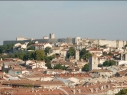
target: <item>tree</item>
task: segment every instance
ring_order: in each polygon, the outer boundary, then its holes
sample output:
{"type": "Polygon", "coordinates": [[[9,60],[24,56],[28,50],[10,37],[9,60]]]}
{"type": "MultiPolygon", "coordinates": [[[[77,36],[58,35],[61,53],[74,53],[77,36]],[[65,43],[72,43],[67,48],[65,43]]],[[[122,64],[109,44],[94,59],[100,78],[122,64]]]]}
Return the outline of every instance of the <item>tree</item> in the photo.
{"type": "Polygon", "coordinates": [[[127,47],[127,43],[124,47],[126,48],[127,47]]]}
{"type": "Polygon", "coordinates": [[[71,47],[70,47],[68,51],[67,50],[67,54],[66,57],[69,58],[70,56],[74,56],[75,54],[75,48],[71,47]]]}
{"type": "Polygon", "coordinates": [[[110,61],[105,61],[103,64],[103,66],[109,66],[116,65],[116,62],[113,60],[108,60],[110,61]]]}
{"type": "Polygon", "coordinates": [[[82,69],[82,71],[88,71],[89,69],[89,65],[87,64],[86,63],[82,69]]]}
{"type": "Polygon", "coordinates": [[[30,46],[35,43],[34,42],[30,41],[27,46],[30,46]]]}
{"type": "Polygon", "coordinates": [[[14,44],[8,44],[6,45],[1,45],[0,48],[0,53],[6,53],[12,51],[14,44]]]}
{"type": "Polygon", "coordinates": [[[48,69],[52,69],[51,63],[46,63],[46,65],[45,65],[48,69]]]}
{"type": "Polygon", "coordinates": [[[80,58],[84,58],[82,59],[86,60],[91,56],[93,55],[87,51],[86,48],[83,48],[80,52],[80,58]]]}
{"type": "Polygon", "coordinates": [[[123,89],[121,90],[116,94],[114,95],[126,95],[127,93],[127,89],[123,89]]]}
{"type": "Polygon", "coordinates": [[[51,49],[51,47],[46,47],[44,51],[45,51],[45,54],[49,53],[51,49]]]}
{"type": "Polygon", "coordinates": [[[114,55],[110,52],[106,55],[112,56],[114,55]]]}
{"type": "Polygon", "coordinates": [[[51,61],[54,57],[54,55],[50,56],[45,56],[44,58],[46,65],[48,68],[48,69],[52,69],[51,65],[51,61]]]}
{"type": "Polygon", "coordinates": [[[54,66],[54,69],[59,69],[66,70],[67,68],[66,67],[61,65],[62,64],[58,64],[54,66]]]}
{"type": "Polygon", "coordinates": [[[35,53],[35,60],[44,60],[45,52],[42,50],[36,50],[35,53]]]}
{"type": "Polygon", "coordinates": [[[107,56],[107,52],[103,52],[103,55],[106,56],[107,56]]]}
{"type": "Polygon", "coordinates": [[[26,52],[22,51],[18,53],[18,58],[22,59],[23,61],[25,54],[25,53],[26,52]]]}
{"type": "Polygon", "coordinates": [[[27,59],[34,59],[35,57],[35,51],[29,51],[27,54],[27,59]]]}
{"type": "Polygon", "coordinates": [[[83,48],[80,52],[80,56],[81,58],[87,53],[89,52],[85,49],[87,48],[83,48]]]}
{"type": "Polygon", "coordinates": [[[35,50],[35,47],[34,46],[30,46],[26,49],[29,50],[35,50]]]}
{"type": "Polygon", "coordinates": [[[85,60],[88,60],[89,57],[93,55],[91,53],[87,53],[85,54],[84,54],[82,58],[85,60]]]}

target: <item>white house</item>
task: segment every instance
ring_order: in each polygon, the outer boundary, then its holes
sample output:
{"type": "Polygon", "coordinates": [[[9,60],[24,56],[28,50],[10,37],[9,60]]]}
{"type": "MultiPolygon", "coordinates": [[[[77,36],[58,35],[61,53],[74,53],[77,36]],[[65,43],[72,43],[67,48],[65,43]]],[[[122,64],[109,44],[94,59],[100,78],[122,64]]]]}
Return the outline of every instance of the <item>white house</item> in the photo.
{"type": "Polygon", "coordinates": [[[60,52],[61,56],[62,56],[66,57],[67,51],[68,50],[62,49],[60,52]]]}
{"type": "Polygon", "coordinates": [[[45,50],[46,47],[48,47],[52,48],[52,44],[48,43],[36,43],[38,44],[34,44],[35,48],[35,50],[45,50]]]}
{"type": "Polygon", "coordinates": [[[24,44],[18,43],[16,43],[13,47],[14,51],[16,48],[18,50],[27,49],[27,46],[29,42],[25,42],[24,44]]]}
{"type": "Polygon", "coordinates": [[[26,67],[32,69],[37,68],[41,68],[46,69],[48,68],[44,65],[47,64],[43,61],[32,61],[28,60],[30,61],[26,61],[26,67]]]}

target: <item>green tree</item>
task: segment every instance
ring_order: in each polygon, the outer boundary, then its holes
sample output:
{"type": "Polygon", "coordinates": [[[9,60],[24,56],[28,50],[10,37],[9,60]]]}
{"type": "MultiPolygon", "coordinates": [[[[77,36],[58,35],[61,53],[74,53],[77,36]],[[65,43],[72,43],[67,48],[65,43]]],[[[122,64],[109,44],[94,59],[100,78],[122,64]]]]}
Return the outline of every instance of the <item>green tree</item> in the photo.
{"type": "Polygon", "coordinates": [[[103,66],[108,66],[117,65],[115,61],[113,60],[108,60],[110,61],[105,61],[103,64],[103,66]]]}
{"type": "Polygon", "coordinates": [[[114,55],[110,52],[106,55],[112,56],[114,55]]]}
{"type": "Polygon", "coordinates": [[[17,58],[18,58],[18,52],[14,52],[14,57],[17,58]]]}
{"type": "Polygon", "coordinates": [[[45,56],[44,58],[46,65],[48,68],[48,69],[52,69],[51,64],[51,60],[56,56],[53,55],[51,56],[45,56]]]}
{"type": "Polygon", "coordinates": [[[87,64],[86,63],[82,69],[82,71],[88,71],[89,69],[89,65],[87,64]]]}
{"type": "Polygon", "coordinates": [[[6,53],[12,51],[14,44],[8,44],[6,45],[1,45],[0,48],[0,53],[6,53]]]}
{"type": "Polygon", "coordinates": [[[116,94],[114,95],[126,95],[127,93],[127,89],[123,89],[121,90],[116,94]]]}
{"type": "Polygon", "coordinates": [[[44,51],[45,51],[45,54],[49,53],[51,49],[51,47],[46,47],[44,51]]]}
{"type": "Polygon", "coordinates": [[[22,51],[18,53],[18,58],[22,59],[23,60],[26,53],[23,51],[22,51]]]}
{"type": "Polygon", "coordinates": [[[85,49],[87,48],[83,48],[80,52],[80,56],[81,58],[87,53],[89,52],[85,49]]]}
{"type": "Polygon", "coordinates": [[[35,51],[29,51],[27,54],[27,58],[30,59],[34,59],[35,57],[35,51]]]}
{"type": "Polygon", "coordinates": [[[70,47],[68,51],[67,50],[67,54],[66,57],[69,58],[70,56],[74,56],[75,54],[75,48],[71,47],[70,47]]]}
{"type": "Polygon", "coordinates": [[[66,67],[61,65],[62,64],[58,64],[54,66],[54,69],[59,69],[66,70],[67,68],[66,67]]]}
{"type": "Polygon", "coordinates": [[[123,47],[127,47],[127,43],[126,45],[123,47]]]}
{"type": "Polygon", "coordinates": [[[35,60],[44,60],[45,52],[42,50],[36,50],[35,53],[35,60]]]}
{"type": "Polygon", "coordinates": [[[35,47],[34,46],[30,46],[26,49],[29,50],[35,50],[35,47]]]}
{"type": "Polygon", "coordinates": [[[84,58],[82,59],[86,60],[91,56],[93,55],[87,51],[86,48],[83,48],[80,52],[80,58],[84,58]]]}
{"type": "Polygon", "coordinates": [[[45,65],[48,69],[52,69],[51,63],[46,63],[46,65],[45,65]]]}
{"type": "Polygon", "coordinates": [[[84,54],[82,58],[85,60],[86,60],[91,56],[93,55],[91,53],[87,53],[85,54],[84,54]]]}

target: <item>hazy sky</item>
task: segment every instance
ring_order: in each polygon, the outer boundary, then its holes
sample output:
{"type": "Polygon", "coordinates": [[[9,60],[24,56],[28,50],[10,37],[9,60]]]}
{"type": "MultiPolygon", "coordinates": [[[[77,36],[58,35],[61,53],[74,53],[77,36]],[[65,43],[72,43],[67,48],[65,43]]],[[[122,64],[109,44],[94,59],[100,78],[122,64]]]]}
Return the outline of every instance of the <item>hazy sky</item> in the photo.
{"type": "Polygon", "coordinates": [[[114,39],[118,39],[127,40],[127,1],[0,1],[0,44],[3,44],[3,40],[15,40],[17,36],[21,36],[29,38],[43,38],[43,36],[49,36],[49,33],[54,33],[56,37],[56,38],[60,38],[73,37],[79,36],[83,38],[93,38],[114,39]]]}

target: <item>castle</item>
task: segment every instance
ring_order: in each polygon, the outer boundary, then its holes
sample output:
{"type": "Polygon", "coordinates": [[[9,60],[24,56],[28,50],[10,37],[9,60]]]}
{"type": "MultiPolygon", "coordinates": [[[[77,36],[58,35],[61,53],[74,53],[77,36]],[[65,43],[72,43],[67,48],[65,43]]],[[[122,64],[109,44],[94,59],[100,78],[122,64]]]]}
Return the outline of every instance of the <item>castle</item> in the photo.
{"type": "Polygon", "coordinates": [[[55,38],[55,34],[51,33],[50,35],[49,33],[49,37],[45,36],[41,39],[37,39],[27,38],[21,37],[17,37],[16,40],[3,41],[3,45],[12,44],[19,43],[23,43],[33,41],[35,42],[38,41],[38,43],[44,43],[42,42],[49,43],[54,43],[61,42],[72,43],[78,45],[96,45],[100,46],[107,45],[110,47],[120,48],[124,47],[127,43],[127,41],[119,40],[112,40],[98,39],[82,39],[81,37],[67,38],[55,38]]]}

